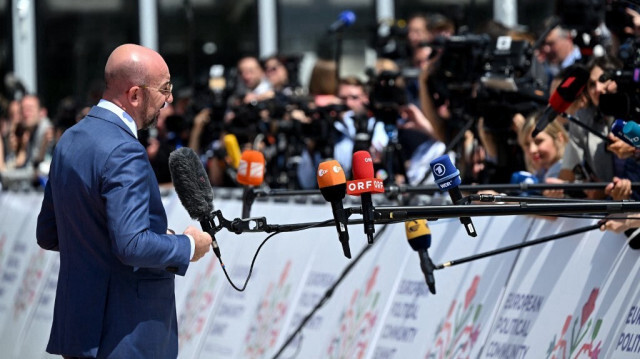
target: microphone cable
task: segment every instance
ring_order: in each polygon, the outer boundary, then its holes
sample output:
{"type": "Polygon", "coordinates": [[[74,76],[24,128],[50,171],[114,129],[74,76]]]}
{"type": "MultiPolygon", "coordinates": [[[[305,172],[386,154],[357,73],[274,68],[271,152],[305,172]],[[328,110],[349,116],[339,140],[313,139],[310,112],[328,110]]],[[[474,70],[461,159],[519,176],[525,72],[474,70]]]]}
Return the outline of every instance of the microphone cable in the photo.
{"type": "MultiPolygon", "coordinates": [[[[219,258],[218,258],[225,276],[230,284],[236,291],[241,292],[245,290],[252,273],[253,268],[259,252],[263,246],[270,239],[276,235],[285,232],[277,231],[272,233],[265,238],[258,247],[254,255],[250,265],[249,272],[241,289],[233,282],[227,272],[226,267],[219,258]]],[[[289,231],[288,232],[300,231],[312,228],[325,226],[330,223],[333,224],[333,219],[320,222],[314,223],[308,226],[289,231]]]]}

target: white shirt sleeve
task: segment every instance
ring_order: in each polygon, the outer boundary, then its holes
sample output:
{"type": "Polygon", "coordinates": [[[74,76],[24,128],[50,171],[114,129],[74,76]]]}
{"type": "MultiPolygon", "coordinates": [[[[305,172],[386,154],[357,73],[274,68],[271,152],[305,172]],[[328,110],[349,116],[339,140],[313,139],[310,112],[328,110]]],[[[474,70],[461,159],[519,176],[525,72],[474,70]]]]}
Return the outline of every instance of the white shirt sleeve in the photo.
{"type": "Polygon", "coordinates": [[[190,241],[190,247],[191,247],[189,260],[193,259],[193,258],[195,251],[195,243],[194,239],[191,235],[187,234],[186,235],[190,241]]]}

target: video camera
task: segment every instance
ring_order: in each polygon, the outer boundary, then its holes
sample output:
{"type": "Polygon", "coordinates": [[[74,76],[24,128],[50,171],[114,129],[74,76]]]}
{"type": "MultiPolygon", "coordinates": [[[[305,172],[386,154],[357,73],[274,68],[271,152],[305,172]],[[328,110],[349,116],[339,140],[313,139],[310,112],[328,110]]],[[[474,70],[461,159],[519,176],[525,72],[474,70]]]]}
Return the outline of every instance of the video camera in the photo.
{"type": "Polygon", "coordinates": [[[610,74],[604,74],[602,80],[610,79],[616,82],[617,86],[616,93],[600,95],[599,102],[599,107],[603,114],[604,114],[627,120],[640,121],[640,39],[633,37],[629,37],[624,43],[620,45],[618,57],[623,63],[623,68],[610,74]]]}
{"type": "Polygon", "coordinates": [[[462,117],[468,115],[485,118],[485,124],[489,130],[501,130],[510,127],[512,116],[518,113],[527,114],[545,104],[548,98],[546,85],[533,75],[533,48],[528,41],[517,41],[507,36],[501,36],[492,41],[488,34],[474,35],[455,36],[448,39],[440,39],[441,56],[438,62],[438,67],[432,81],[440,99],[434,102],[437,107],[448,99],[454,116],[462,117]]]}
{"type": "Polygon", "coordinates": [[[382,71],[379,75],[373,75],[370,79],[371,89],[369,99],[370,107],[377,121],[381,121],[386,125],[395,125],[400,115],[400,111],[401,107],[407,104],[407,99],[404,82],[401,73],[396,71],[382,71]]]}

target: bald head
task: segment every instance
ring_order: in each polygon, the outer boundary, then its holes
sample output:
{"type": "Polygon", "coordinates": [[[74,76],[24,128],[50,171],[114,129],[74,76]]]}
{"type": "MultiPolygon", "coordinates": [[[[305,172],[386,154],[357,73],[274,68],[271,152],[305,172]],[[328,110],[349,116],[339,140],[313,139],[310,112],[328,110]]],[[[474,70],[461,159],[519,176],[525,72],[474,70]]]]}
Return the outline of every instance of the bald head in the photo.
{"type": "Polygon", "coordinates": [[[107,61],[105,68],[105,76],[106,92],[109,93],[110,91],[119,92],[135,85],[146,84],[150,84],[151,77],[170,73],[168,67],[162,57],[155,51],[139,45],[133,44],[125,44],[118,47],[112,52],[107,61]]]}
{"type": "Polygon", "coordinates": [[[166,63],[160,54],[153,50],[136,44],[125,44],[116,48],[110,55],[105,66],[105,88],[103,99],[110,101],[123,109],[134,118],[139,128],[146,128],[154,122],[166,102],[171,103],[173,99],[171,93],[170,73],[166,63]]]}

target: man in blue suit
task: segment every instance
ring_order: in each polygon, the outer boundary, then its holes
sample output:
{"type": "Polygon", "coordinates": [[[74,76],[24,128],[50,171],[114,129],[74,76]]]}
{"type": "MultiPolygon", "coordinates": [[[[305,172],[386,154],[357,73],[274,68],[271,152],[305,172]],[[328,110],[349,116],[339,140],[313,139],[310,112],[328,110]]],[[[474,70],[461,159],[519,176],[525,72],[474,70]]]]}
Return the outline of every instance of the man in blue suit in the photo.
{"type": "Polygon", "coordinates": [[[202,258],[211,246],[211,235],[190,226],[180,235],[170,234],[157,183],[144,147],[137,141],[137,130],[149,127],[155,122],[162,108],[173,99],[168,66],[157,52],[137,45],[125,44],[115,49],[108,58],[105,68],[106,88],[102,99],[85,118],[64,133],[55,150],[37,227],[37,241],[42,248],[60,252],[60,267],[52,328],[47,351],[68,358],[84,357],[111,358],[176,358],[178,349],[174,283],[175,274],[184,275],[190,262],[202,258]]]}

